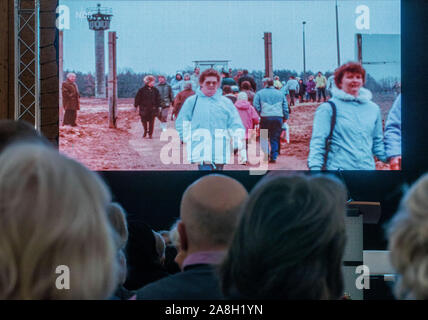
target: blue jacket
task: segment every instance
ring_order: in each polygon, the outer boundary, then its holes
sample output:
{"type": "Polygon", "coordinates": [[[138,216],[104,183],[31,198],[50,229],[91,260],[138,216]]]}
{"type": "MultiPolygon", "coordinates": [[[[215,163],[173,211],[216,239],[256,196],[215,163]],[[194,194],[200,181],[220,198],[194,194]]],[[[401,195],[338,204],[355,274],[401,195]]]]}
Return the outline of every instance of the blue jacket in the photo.
{"type": "Polygon", "coordinates": [[[401,145],[401,93],[395,101],[389,112],[386,122],[385,127],[384,139],[385,143],[385,149],[387,157],[388,158],[395,156],[398,156],[402,154],[401,145]]]}
{"type": "MultiPolygon", "coordinates": [[[[371,101],[372,95],[370,91],[362,87],[357,98],[333,87],[332,91],[333,97],[331,100],[336,104],[337,110],[336,124],[333,133],[331,145],[327,160],[327,170],[375,170],[375,165],[374,156],[378,157],[379,160],[386,161],[385,147],[384,147],[382,127],[382,120],[379,106],[371,101]]],[[[323,163],[323,157],[325,153],[325,143],[330,131],[332,112],[331,106],[327,103],[323,103],[317,108],[314,119],[312,135],[308,160],[308,167],[312,170],[321,170],[323,163]]]]}
{"type": "Polygon", "coordinates": [[[297,80],[295,79],[290,79],[289,81],[288,79],[286,86],[288,91],[291,90],[295,90],[297,93],[299,90],[299,84],[297,80]]]}
{"type": "Polygon", "coordinates": [[[185,80],[177,80],[175,77],[171,82],[171,87],[173,92],[174,98],[175,98],[177,94],[181,91],[182,91],[182,82],[185,80]]]}
{"type": "Polygon", "coordinates": [[[289,111],[287,101],[285,95],[281,91],[276,89],[273,87],[267,87],[257,92],[254,98],[253,104],[257,111],[261,117],[279,117],[287,119],[289,115],[289,111]]]}
{"type": "Polygon", "coordinates": [[[234,147],[239,149],[245,147],[242,143],[245,138],[245,130],[238,112],[232,101],[223,96],[221,90],[218,90],[214,96],[210,97],[205,96],[200,89],[196,89],[196,94],[186,99],[176,120],[176,128],[182,141],[187,143],[187,153],[189,162],[194,163],[210,162],[218,164],[230,163],[231,157],[231,142],[234,142],[234,147]]]}

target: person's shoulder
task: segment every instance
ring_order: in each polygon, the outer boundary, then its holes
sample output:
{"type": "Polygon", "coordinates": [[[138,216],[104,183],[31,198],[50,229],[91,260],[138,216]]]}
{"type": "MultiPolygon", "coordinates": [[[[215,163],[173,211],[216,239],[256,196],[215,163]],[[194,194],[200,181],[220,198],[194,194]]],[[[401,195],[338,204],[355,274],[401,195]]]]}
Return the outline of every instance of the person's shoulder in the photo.
{"type": "MultiPolygon", "coordinates": [[[[324,102],[318,106],[316,110],[317,113],[322,112],[327,112],[330,114],[334,113],[333,112],[333,107],[331,103],[327,102],[324,102]]],[[[331,100],[328,100],[333,103],[337,110],[339,104],[337,99],[332,98],[331,100]]]]}
{"type": "Polygon", "coordinates": [[[192,105],[194,104],[197,97],[197,95],[195,94],[191,95],[187,97],[186,96],[185,92],[183,91],[181,92],[180,93],[180,98],[185,98],[184,105],[192,104],[192,105]]]}
{"type": "Polygon", "coordinates": [[[140,87],[137,92],[137,95],[142,93],[144,91],[144,87],[140,87]]]}
{"type": "Polygon", "coordinates": [[[232,101],[228,98],[224,96],[220,96],[219,99],[226,107],[231,108],[231,107],[235,108],[235,107],[232,101]]]}

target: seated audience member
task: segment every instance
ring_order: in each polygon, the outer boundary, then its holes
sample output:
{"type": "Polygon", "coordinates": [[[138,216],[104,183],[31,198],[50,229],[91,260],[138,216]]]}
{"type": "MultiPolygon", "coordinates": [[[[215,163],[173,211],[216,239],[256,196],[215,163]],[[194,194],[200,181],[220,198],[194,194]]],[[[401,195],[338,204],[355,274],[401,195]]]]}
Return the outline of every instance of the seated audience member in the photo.
{"type": "Polygon", "coordinates": [[[49,141],[42,135],[31,125],[28,122],[20,120],[16,121],[3,119],[4,120],[0,120],[0,153],[7,146],[12,143],[20,141],[20,142],[25,141],[30,143],[35,142],[50,146],[49,141]]]}
{"type": "Polygon", "coordinates": [[[60,154],[54,148],[33,144],[23,143],[7,147],[0,156],[0,299],[38,300],[71,299],[105,299],[111,296],[117,284],[117,273],[116,250],[113,237],[114,233],[108,221],[106,208],[112,197],[106,186],[97,175],[78,163],[60,154]]]}
{"type": "Polygon", "coordinates": [[[169,274],[173,274],[177,273],[181,271],[180,267],[185,257],[185,251],[181,250],[177,228],[178,220],[171,228],[168,234],[168,238],[170,241],[165,250],[165,258],[164,265],[166,269],[169,274]]]}
{"type": "Polygon", "coordinates": [[[128,240],[128,229],[126,221],[126,215],[124,209],[117,203],[110,203],[107,207],[107,214],[111,225],[116,233],[114,238],[116,246],[117,254],[117,258],[119,267],[118,278],[118,286],[111,299],[118,300],[127,300],[136,294],[135,293],[124,288],[123,285],[126,279],[127,273],[127,266],[126,259],[124,251],[128,240]]]}
{"type": "Polygon", "coordinates": [[[186,252],[186,257],[182,263],[181,267],[183,271],[153,283],[139,290],[137,294],[137,299],[150,300],[195,300],[218,299],[222,298],[218,280],[214,268],[223,258],[232,237],[240,215],[242,205],[247,197],[247,191],[237,180],[221,175],[209,175],[198,180],[187,188],[182,198],[180,210],[181,220],[177,227],[179,235],[181,249],[186,252]]]}
{"type": "Polygon", "coordinates": [[[164,266],[167,272],[172,275],[181,271],[179,266],[175,260],[177,258],[178,252],[177,248],[176,247],[172,245],[168,245],[165,249],[165,255],[164,266]]]}
{"type": "Polygon", "coordinates": [[[312,300],[325,299],[339,299],[343,294],[343,282],[341,268],[345,242],[345,228],[344,221],[346,202],[346,190],[338,180],[326,177],[276,176],[268,176],[260,181],[251,192],[243,210],[243,214],[227,255],[219,270],[223,292],[228,299],[308,299],[312,300]]]}
{"type": "Polygon", "coordinates": [[[156,238],[151,228],[137,217],[128,217],[128,221],[129,239],[126,248],[126,252],[128,268],[128,275],[124,285],[125,288],[129,290],[137,290],[150,283],[158,280],[168,275],[163,266],[156,247],[156,238]]]}
{"type": "Polygon", "coordinates": [[[168,246],[172,244],[169,236],[169,231],[165,230],[160,231],[158,233],[162,236],[166,246],[168,246]]]}
{"type": "Polygon", "coordinates": [[[165,246],[166,248],[165,242],[162,236],[157,232],[153,231],[154,237],[155,235],[156,251],[160,259],[162,265],[164,264],[165,258],[165,246]]]}
{"type": "Polygon", "coordinates": [[[397,299],[422,300],[428,300],[428,174],[425,174],[414,184],[403,198],[401,202],[400,207],[389,226],[389,243],[390,257],[392,265],[399,275],[394,288],[394,292],[397,299]]]}

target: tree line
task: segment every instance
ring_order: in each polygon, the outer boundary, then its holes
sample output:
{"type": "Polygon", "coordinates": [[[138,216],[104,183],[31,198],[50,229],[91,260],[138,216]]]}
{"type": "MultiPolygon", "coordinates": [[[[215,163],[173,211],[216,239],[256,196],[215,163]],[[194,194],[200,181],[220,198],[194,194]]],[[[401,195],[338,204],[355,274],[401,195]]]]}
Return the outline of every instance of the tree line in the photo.
{"type": "MultiPolygon", "coordinates": [[[[129,69],[120,72],[117,76],[118,94],[118,98],[134,98],[139,88],[141,88],[143,84],[143,78],[150,73],[136,73],[129,69]]],[[[69,70],[64,73],[73,72],[76,74],[76,83],[79,89],[81,96],[86,97],[91,97],[95,96],[95,78],[93,73],[85,73],[69,70]]],[[[390,77],[377,81],[367,73],[365,87],[374,93],[392,93],[394,85],[397,81],[397,79],[390,77]]],[[[274,75],[279,77],[281,81],[287,81],[291,75],[292,76],[303,78],[303,72],[298,74],[296,71],[286,70],[275,70],[274,75]]],[[[248,73],[254,78],[258,88],[262,88],[262,80],[264,77],[264,71],[253,71],[248,73]]],[[[312,75],[316,76],[316,72],[308,71],[306,73],[307,76],[312,75]]],[[[334,73],[333,72],[329,71],[324,73],[327,78],[334,73]]],[[[170,83],[174,76],[167,76],[167,82],[170,83]]],[[[237,73],[237,70],[232,70],[233,75],[237,73]]]]}

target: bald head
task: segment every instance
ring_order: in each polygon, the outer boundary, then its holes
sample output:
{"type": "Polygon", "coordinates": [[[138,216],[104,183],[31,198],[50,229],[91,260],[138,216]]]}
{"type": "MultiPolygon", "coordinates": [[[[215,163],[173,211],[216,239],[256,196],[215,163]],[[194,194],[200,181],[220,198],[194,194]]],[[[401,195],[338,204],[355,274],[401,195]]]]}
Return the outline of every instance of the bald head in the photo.
{"type": "Polygon", "coordinates": [[[236,180],[226,176],[220,175],[208,175],[198,180],[188,187],[183,195],[181,205],[180,213],[182,222],[185,226],[189,246],[201,246],[207,249],[210,247],[227,247],[234,233],[240,214],[241,208],[248,195],[248,193],[242,184],[236,180]]]}

